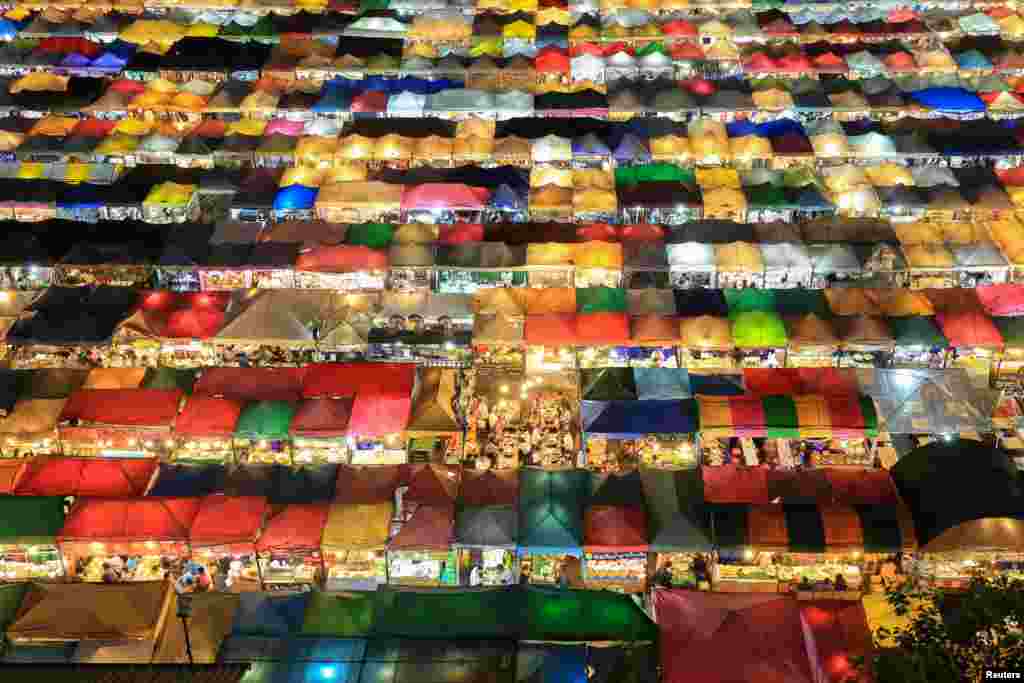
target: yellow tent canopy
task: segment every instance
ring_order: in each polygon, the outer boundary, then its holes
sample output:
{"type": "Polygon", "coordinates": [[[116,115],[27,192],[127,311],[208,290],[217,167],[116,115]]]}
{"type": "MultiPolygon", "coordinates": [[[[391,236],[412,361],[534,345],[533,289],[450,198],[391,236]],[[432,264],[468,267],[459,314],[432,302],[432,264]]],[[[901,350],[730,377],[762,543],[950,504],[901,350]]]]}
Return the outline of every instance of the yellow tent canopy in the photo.
{"type": "Polygon", "coordinates": [[[516,319],[506,315],[478,315],[474,318],[473,339],[473,344],[511,344],[516,345],[523,342],[524,326],[522,319],[516,319]]]}
{"type": "Polygon", "coordinates": [[[170,609],[172,591],[169,582],[140,582],[121,584],[34,584],[26,594],[15,620],[7,632],[8,639],[15,643],[67,642],[86,640],[154,640],[162,628],[170,609]]]}
{"type": "MultiPolygon", "coordinates": [[[[234,616],[239,604],[240,595],[229,593],[207,592],[192,595],[192,616],[189,621],[189,634],[193,660],[196,664],[214,664],[217,660],[217,654],[224,639],[231,631],[234,616]]],[[[153,658],[153,663],[188,663],[183,627],[176,619],[168,622],[160,636],[153,658]]],[[[177,597],[174,595],[172,608],[176,611],[177,597]]]]}
{"type": "Polygon", "coordinates": [[[419,386],[412,410],[412,416],[406,431],[411,435],[424,436],[451,434],[461,431],[452,404],[452,400],[455,394],[456,376],[454,370],[439,368],[426,368],[421,371],[419,386]]]}
{"type": "Polygon", "coordinates": [[[41,437],[52,436],[56,439],[56,429],[57,423],[67,399],[25,399],[17,401],[12,411],[5,417],[0,419],[0,434],[25,436],[36,435],[41,437]]]}
{"type": "Polygon", "coordinates": [[[687,348],[726,350],[734,348],[730,323],[728,319],[705,315],[700,316],[680,319],[680,345],[687,348]]]}
{"type": "Polygon", "coordinates": [[[350,550],[372,550],[385,548],[389,539],[391,523],[394,512],[394,505],[392,501],[372,504],[348,504],[334,503],[330,507],[322,538],[322,547],[326,549],[331,548],[350,550]]]}
{"type": "Polygon", "coordinates": [[[90,371],[82,388],[87,389],[131,389],[140,387],[146,373],[146,368],[95,368],[90,371]]]}

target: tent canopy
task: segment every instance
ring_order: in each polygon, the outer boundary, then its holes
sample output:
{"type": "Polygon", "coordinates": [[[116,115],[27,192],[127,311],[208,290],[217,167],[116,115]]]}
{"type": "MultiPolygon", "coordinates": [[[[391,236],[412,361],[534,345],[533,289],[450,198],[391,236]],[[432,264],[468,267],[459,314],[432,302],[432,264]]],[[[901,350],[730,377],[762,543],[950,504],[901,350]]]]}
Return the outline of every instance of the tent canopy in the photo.
{"type": "Polygon", "coordinates": [[[263,553],[282,551],[315,552],[320,549],[324,530],[328,517],[329,505],[325,503],[315,504],[292,504],[281,506],[271,510],[256,545],[257,551],[263,553]]]}
{"type": "Polygon", "coordinates": [[[14,484],[15,494],[30,496],[85,496],[113,498],[139,497],[145,494],[158,467],[157,459],[116,459],[43,457],[27,462],[14,484]]]}
{"type": "Polygon", "coordinates": [[[898,461],[891,472],[900,494],[910,509],[923,551],[1006,549],[1018,551],[1024,547],[1024,492],[1021,488],[1021,478],[1015,463],[1006,452],[985,446],[978,442],[964,440],[951,443],[936,442],[913,450],[898,461]]]}
{"type": "Polygon", "coordinates": [[[236,437],[263,439],[287,439],[289,434],[289,427],[297,407],[297,403],[290,401],[268,400],[250,402],[242,411],[236,424],[234,433],[236,437]]]}
{"type": "Polygon", "coordinates": [[[580,405],[584,431],[589,434],[607,436],[611,438],[637,438],[646,434],[689,434],[697,431],[697,404],[695,399],[678,400],[610,401],[583,401],[580,405]]]}
{"type": "Polygon", "coordinates": [[[110,585],[100,584],[32,584],[25,596],[16,618],[7,631],[7,637],[15,643],[50,642],[90,640],[154,640],[168,615],[172,592],[169,584],[162,582],[140,582],[110,585]]]}
{"type": "Polygon", "coordinates": [[[335,399],[329,398],[303,400],[298,406],[291,420],[289,427],[289,433],[294,437],[323,438],[340,437],[346,434],[351,412],[352,400],[347,398],[335,399]]]}
{"type": "Polygon", "coordinates": [[[61,422],[76,420],[80,423],[90,423],[121,426],[159,427],[169,427],[175,419],[182,394],[179,390],[137,389],[80,389],[72,393],[64,407],[60,418],[61,422]]]}
{"type": "Polygon", "coordinates": [[[638,398],[634,372],[632,368],[588,368],[579,370],[582,395],[585,400],[596,401],[630,400],[638,398]]]}
{"type": "Polygon", "coordinates": [[[181,412],[176,418],[174,428],[176,434],[199,437],[230,437],[235,431],[240,416],[244,408],[244,402],[227,398],[219,398],[207,395],[192,395],[187,401],[181,412]]]}
{"type": "Polygon", "coordinates": [[[828,438],[833,436],[852,438],[878,434],[878,421],[873,402],[866,396],[835,396],[804,395],[800,396],[753,396],[701,397],[697,399],[701,433],[708,436],[745,436],[777,438],[828,438]]]}
{"type": "Polygon", "coordinates": [[[589,550],[600,552],[605,551],[629,551],[646,552],[648,542],[648,525],[646,512],[642,506],[635,505],[631,506],[591,505],[586,510],[584,516],[584,546],[589,550]]]}
{"type": "Polygon", "coordinates": [[[787,346],[787,339],[785,325],[781,318],[773,312],[757,311],[750,311],[731,315],[732,321],[732,338],[738,348],[779,348],[787,346]]]}
{"type": "Polygon", "coordinates": [[[204,394],[245,401],[274,400],[285,401],[298,400],[302,390],[304,373],[309,368],[241,368],[215,367],[204,369],[195,384],[193,390],[195,394],[204,394]]]}
{"type": "Polygon", "coordinates": [[[435,504],[425,504],[418,507],[411,518],[403,524],[401,529],[388,543],[389,551],[434,549],[447,550],[453,541],[455,509],[453,505],[435,504]]]}
{"type": "Polygon", "coordinates": [[[261,497],[238,497],[215,494],[201,498],[199,509],[190,527],[189,536],[191,544],[201,546],[214,546],[234,544],[254,544],[263,525],[267,510],[267,500],[261,497]]]}
{"type": "Polygon", "coordinates": [[[345,465],[338,467],[334,501],[341,503],[372,503],[393,501],[395,490],[402,485],[406,467],[398,465],[389,465],[369,467],[356,467],[345,465]]]}
{"type": "Polygon", "coordinates": [[[512,505],[493,505],[476,507],[462,507],[456,512],[455,531],[455,543],[460,546],[475,547],[501,547],[510,548],[515,547],[518,539],[517,526],[518,520],[516,508],[512,505]]]}
{"type": "Polygon", "coordinates": [[[649,509],[649,520],[652,552],[688,551],[693,552],[708,552],[712,550],[710,519],[704,500],[703,481],[699,470],[670,471],[646,469],[641,472],[645,496],[649,509]]]}
{"type": "Polygon", "coordinates": [[[420,435],[441,435],[454,433],[461,430],[455,413],[454,400],[456,389],[456,374],[454,370],[437,368],[426,368],[421,372],[419,387],[416,398],[412,406],[412,412],[407,431],[420,435]]]}
{"type": "Polygon", "coordinates": [[[0,544],[32,545],[37,544],[54,544],[64,521],[63,498],[57,497],[0,496],[0,544]]]}
{"type": "Polygon", "coordinates": [[[590,490],[589,472],[585,470],[571,470],[549,471],[523,468],[520,472],[519,519],[520,545],[527,548],[535,547],[550,548],[578,548],[582,546],[583,537],[583,507],[590,490]]]}
{"type": "Polygon", "coordinates": [[[408,469],[408,489],[405,496],[408,500],[423,503],[434,503],[441,504],[454,503],[458,493],[462,468],[455,465],[427,464],[410,465],[408,469]]]}
{"type": "Polygon", "coordinates": [[[301,629],[308,600],[308,594],[284,595],[275,595],[266,593],[242,592],[231,630],[231,636],[250,636],[274,638],[286,638],[296,633],[301,629]]]}
{"type": "MultiPolygon", "coordinates": [[[[197,664],[216,664],[219,650],[222,642],[229,633],[240,601],[240,595],[213,591],[191,595],[191,616],[188,624],[192,661],[197,664]]],[[[187,664],[189,659],[182,625],[177,621],[171,621],[166,625],[161,634],[152,659],[153,663],[166,663],[187,664]]],[[[171,613],[177,613],[177,595],[172,597],[171,613]]]]}
{"type": "Polygon", "coordinates": [[[519,483],[518,471],[510,469],[491,469],[482,471],[473,469],[464,470],[459,496],[459,502],[466,506],[489,506],[516,505],[519,493],[518,489],[519,483]]]}
{"type": "Polygon", "coordinates": [[[939,370],[911,369],[878,369],[858,370],[857,374],[861,390],[872,399],[877,408],[881,425],[891,434],[916,434],[920,433],[955,434],[968,431],[987,432],[992,430],[992,419],[998,400],[997,392],[975,385],[963,368],[939,370]]]}
{"type": "Polygon", "coordinates": [[[585,642],[652,642],[658,639],[658,627],[634,601],[630,596],[609,591],[563,590],[530,587],[526,591],[527,622],[522,640],[541,641],[585,642]]]}
{"type": "Polygon", "coordinates": [[[390,536],[392,519],[394,515],[394,505],[391,501],[368,504],[355,504],[333,503],[329,507],[322,535],[322,547],[355,550],[372,550],[385,548],[390,536]]]}
{"type": "Polygon", "coordinates": [[[73,506],[58,537],[58,541],[188,541],[188,533],[198,511],[201,498],[150,498],[123,500],[88,498],[80,498],[73,506]]]}

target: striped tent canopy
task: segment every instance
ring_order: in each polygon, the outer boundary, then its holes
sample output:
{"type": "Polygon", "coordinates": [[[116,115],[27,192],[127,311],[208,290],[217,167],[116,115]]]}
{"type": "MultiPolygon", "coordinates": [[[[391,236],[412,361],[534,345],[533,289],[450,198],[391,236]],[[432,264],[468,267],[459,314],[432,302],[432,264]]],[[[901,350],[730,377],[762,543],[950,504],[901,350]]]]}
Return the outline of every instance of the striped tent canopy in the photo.
{"type": "Polygon", "coordinates": [[[899,505],[859,505],[855,506],[800,504],[764,505],[712,505],[712,516],[715,544],[722,548],[750,548],[766,551],[809,552],[813,553],[866,551],[871,552],[891,552],[914,549],[917,545],[913,522],[905,508],[899,505]]]}
{"type": "Polygon", "coordinates": [[[737,435],[747,437],[792,438],[850,438],[878,435],[878,421],[872,399],[860,395],[844,396],[805,395],[801,396],[752,396],[698,397],[700,431],[703,435],[712,437],[737,435]]]}

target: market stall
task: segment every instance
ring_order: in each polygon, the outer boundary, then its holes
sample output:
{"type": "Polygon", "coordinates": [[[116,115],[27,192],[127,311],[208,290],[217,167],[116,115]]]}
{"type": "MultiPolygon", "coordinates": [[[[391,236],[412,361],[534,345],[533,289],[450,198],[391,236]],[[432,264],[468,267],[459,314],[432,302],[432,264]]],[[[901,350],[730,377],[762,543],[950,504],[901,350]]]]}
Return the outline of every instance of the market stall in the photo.
{"type": "Polygon", "coordinates": [[[859,599],[861,593],[869,590],[872,573],[888,554],[912,551],[916,544],[908,518],[899,505],[847,506],[849,505],[782,504],[770,505],[713,505],[712,513],[716,544],[719,548],[714,581],[716,590],[727,592],[754,592],[835,591],[834,583],[841,574],[849,590],[859,599]]]}
{"type": "Polygon", "coordinates": [[[812,262],[806,247],[802,243],[790,242],[782,243],[765,243],[759,245],[764,266],[764,287],[772,289],[804,288],[810,286],[812,275],[812,262]]]}
{"type": "Polygon", "coordinates": [[[403,504],[401,527],[387,543],[387,583],[414,586],[458,585],[458,553],[452,549],[456,508],[451,504],[403,504]],[[414,508],[410,515],[407,511],[414,508]]]}
{"type": "Polygon", "coordinates": [[[466,437],[464,459],[468,467],[479,469],[510,468],[532,465],[555,468],[575,465],[578,452],[578,404],[575,374],[565,373],[528,374],[524,377],[481,370],[463,389],[470,398],[466,413],[466,437]]]}
{"type": "Polygon", "coordinates": [[[639,467],[691,467],[697,465],[697,453],[694,435],[697,430],[697,405],[692,399],[671,400],[603,401],[581,401],[581,416],[586,447],[585,463],[588,469],[606,472],[617,472],[633,470],[639,467]]]}
{"type": "Polygon", "coordinates": [[[289,433],[292,449],[292,463],[299,465],[334,463],[347,463],[350,456],[350,444],[346,436],[353,400],[349,398],[318,398],[302,400],[298,405],[289,425],[289,433]]]}
{"type": "Polygon", "coordinates": [[[167,451],[166,441],[171,438],[171,430],[183,393],[179,390],[140,389],[80,389],[72,394],[63,407],[58,426],[58,432],[64,454],[69,455],[122,458],[159,457],[167,451]]]}
{"type": "Polygon", "coordinates": [[[827,244],[809,244],[807,248],[812,270],[811,287],[818,289],[830,288],[840,283],[846,283],[865,278],[866,274],[862,264],[852,245],[839,243],[829,243],[827,244]]]}
{"type": "MultiPolygon", "coordinates": [[[[438,263],[436,267],[437,292],[441,294],[472,294],[481,289],[494,288],[513,288],[526,286],[529,272],[526,266],[527,245],[512,245],[499,242],[470,242],[466,243],[440,246],[437,256],[438,263]]],[[[392,256],[392,267],[396,259],[392,256]]]]}
{"type": "Polygon", "coordinates": [[[531,584],[558,584],[560,576],[567,576],[572,584],[572,575],[578,571],[582,556],[584,503],[590,492],[590,473],[585,470],[546,471],[535,469],[521,469],[519,473],[519,546],[517,550],[522,572],[527,575],[531,584]]]}
{"type": "Polygon", "coordinates": [[[912,316],[887,318],[886,321],[894,338],[895,344],[891,364],[892,368],[907,368],[940,369],[945,367],[949,343],[935,323],[934,317],[914,315],[912,316]]]}
{"type": "Polygon", "coordinates": [[[421,368],[412,405],[410,420],[406,432],[409,439],[409,462],[415,462],[425,460],[429,462],[457,463],[462,461],[462,426],[458,411],[458,403],[456,398],[459,394],[457,371],[449,369],[421,368]]]}
{"type": "Polygon", "coordinates": [[[154,290],[143,295],[140,308],[118,326],[112,341],[114,348],[111,353],[127,365],[160,365],[168,367],[194,367],[212,364],[215,358],[212,348],[206,341],[220,329],[224,322],[224,308],[227,298],[209,294],[177,294],[167,291],[154,290]]]}
{"type": "Polygon", "coordinates": [[[691,316],[680,319],[680,341],[679,356],[681,366],[692,370],[721,370],[734,368],[736,364],[735,354],[736,346],[733,340],[732,326],[727,318],[708,315],[691,316]]]}
{"type": "Polygon", "coordinates": [[[257,556],[256,543],[267,515],[267,498],[252,496],[237,497],[215,494],[201,498],[199,508],[189,530],[189,543],[192,557],[191,574],[196,578],[201,570],[209,576],[213,586],[221,586],[233,592],[260,589],[262,582],[257,556]]]}
{"type": "Polygon", "coordinates": [[[780,368],[785,366],[786,347],[788,342],[785,325],[780,317],[773,312],[759,311],[746,311],[735,314],[730,313],[732,328],[731,337],[736,347],[738,356],[737,363],[741,368],[780,368]]]}
{"type": "Polygon", "coordinates": [[[238,463],[247,464],[292,464],[291,444],[289,437],[289,427],[295,413],[297,404],[292,401],[271,400],[252,401],[242,409],[235,426],[232,440],[234,453],[238,463]]]}
{"type": "Polygon", "coordinates": [[[392,532],[395,510],[394,502],[384,501],[371,503],[334,503],[329,506],[323,532],[321,546],[325,578],[325,585],[328,590],[373,590],[389,581],[386,551],[392,532]]]}
{"type": "Polygon", "coordinates": [[[322,550],[322,538],[329,514],[330,505],[324,503],[312,504],[292,504],[270,507],[263,530],[256,543],[256,548],[263,590],[277,591],[300,589],[307,586],[322,586],[324,568],[322,550]]]}
{"type": "Polygon", "coordinates": [[[569,313],[560,314],[531,314],[526,316],[524,324],[524,342],[526,346],[525,365],[528,373],[558,372],[575,368],[576,362],[575,348],[579,343],[577,335],[576,315],[569,313]]]}
{"type": "Polygon", "coordinates": [[[880,368],[889,366],[893,352],[894,338],[884,319],[880,317],[867,315],[836,318],[835,325],[840,341],[837,366],[845,368],[880,368]]]}
{"type": "Polygon", "coordinates": [[[526,366],[523,346],[524,334],[524,318],[501,314],[485,314],[477,313],[474,319],[473,334],[473,350],[476,366],[488,366],[513,370],[521,370],[526,366]]]}
{"type": "Polygon", "coordinates": [[[244,405],[242,401],[196,394],[188,397],[181,411],[175,419],[173,434],[174,449],[170,456],[173,462],[200,464],[214,463],[227,465],[235,462],[233,444],[233,436],[244,405]]]}
{"type": "Polygon", "coordinates": [[[66,398],[50,399],[37,399],[25,398],[17,401],[11,411],[0,419],[0,455],[6,458],[28,458],[41,454],[56,454],[59,450],[59,441],[57,437],[57,425],[65,403],[66,398]]]}
{"type": "Polygon", "coordinates": [[[643,591],[646,587],[648,572],[648,519],[643,481],[639,471],[621,475],[591,475],[592,490],[584,514],[584,548],[583,575],[584,585],[588,587],[633,592],[643,591]]]}
{"type": "Polygon", "coordinates": [[[383,293],[380,310],[375,313],[369,335],[369,357],[375,360],[404,361],[411,360],[431,365],[458,366],[467,363],[469,358],[473,317],[470,295],[455,294],[445,295],[422,291],[402,291],[390,290],[383,293]]]}
{"type": "Polygon", "coordinates": [[[487,586],[506,586],[514,584],[518,577],[515,549],[518,541],[517,512],[515,505],[492,505],[478,506],[460,505],[456,513],[454,547],[458,553],[459,583],[470,587],[487,586]]]}
{"type": "Polygon", "coordinates": [[[910,561],[916,573],[942,587],[962,587],[972,578],[1002,575],[1020,579],[1024,565],[1024,517],[1021,513],[1021,496],[1017,483],[1019,475],[1016,465],[1005,451],[988,447],[977,441],[960,440],[934,443],[910,451],[892,468],[892,475],[901,496],[910,509],[921,550],[910,561]]]}
{"type": "Polygon", "coordinates": [[[670,282],[672,287],[684,289],[695,288],[711,288],[717,286],[717,264],[714,245],[694,242],[666,244],[670,282]]]}
{"type": "Polygon", "coordinates": [[[831,321],[813,313],[809,313],[798,317],[794,316],[786,319],[787,335],[789,344],[786,355],[786,366],[793,368],[833,367],[836,363],[839,347],[839,341],[832,328],[831,321]]]}
{"type": "Polygon", "coordinates": [[[73,505],[57,538],[68,576],[82,582],[159,581],[168,576],[175,577],[181,573],[189,556],[188,532],[198,512],[201,498],[150,498],[119,500],[115,499],[81,498],[73,505]]]}
{"type": "Polygon", "coordinates": [[[734,242],[727,244],[715,244],[715,259],[718,275],[716,286],[722,289],[757,287],[764,287],[765,266],[759,246],[748,242],[734,242]]]}
{"type": "Polygon", "coordinates": [[[700,456],[703,464],[713,466],[732,464],[769,464],[782,468],[833,466],[838,465],[871,466],[874,458],[873,444],[868,440],[878,436],[878,420],[872,400],[866,396],[850,395],[800,395],[796,396],[760,396],[698,397],[700,433],[700,456]]]}
{"type": "Polygon", "coordinates": [[[64,523],[64,500],[60,497],[0,496],[0,520],[4,520],[0,528],[0,581],[48,580],[59,579],[65,575],[62,559],[57,547],[56,538],[64,523]]]}
{"type": "MultiPolygon", "coordinates": [[[[165,628],[153,652],[152,659],[153,664],[181,664],[209,665],[217,663],[219,650],[223,641],[228,635],[240,602],[239,596],[225,593],[192,594],[190,602],[191,612],[188,622],[188,642],[186,642],[184,625],[171,623],[165,628]]],[[[176,615],[178,607],[177,595],[172,600],[172,613],[176,615]]]]}
{"type": "Polygon", "coordinates": [[[993,373],[992,382],[995,387],[1016,392],[1020,390],[1024,376],[1024,317],[994,317],[993,321],[1004,341],[1004,347],[993,373]]]}
{"type": "Polygon", "coordinates": [[[997,363],[998,356],[1004,345],[1003,339],[998,329],[987,314],[976,310],[958,310],[950,312],[937,313],[936,320],[943,334],[949,341],[951,349],[947,358],[947,367],[962,368],[982,382],[987,383],[997,363]]]}
{"type": "Polygon", "coordinates": [[[650,568],[668,569],[674,586],[700,589],[702,581],[708,581],[713,548],[710,515],[705,502],[703,481],[700,469],[687,469],[672,471],[645,469],[640,472],[644,498],[648,509],[650,542],[649,551],[654,555],[648,564],[650,568]],[[705,563],[703,569],[698,558],[705,563]]]}

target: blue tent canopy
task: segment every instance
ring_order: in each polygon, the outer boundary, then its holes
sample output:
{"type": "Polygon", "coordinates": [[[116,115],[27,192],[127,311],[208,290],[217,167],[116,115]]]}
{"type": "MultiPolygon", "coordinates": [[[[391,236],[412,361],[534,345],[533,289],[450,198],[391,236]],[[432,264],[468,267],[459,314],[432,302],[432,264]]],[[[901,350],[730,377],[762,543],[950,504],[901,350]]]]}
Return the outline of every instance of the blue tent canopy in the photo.
{"type": "Polygon", "coordinates": [[[698,414],[696,403],[693,399],[679,400],[629,401],[581,401],[581,410],[584,432],[594,435],[603,435],[613,438],[638,438],[645,434],[674,434],[693,433],[697,430],[698,414]]]}
{"type": "Polygon", "coordinates": [[[239,603],[231,633],[232,636],[253,636],[277,638],[286,638],[298,632],[302,627],[309,595],[305,594],[278,596],[270,594],[245,592],[241,594],[239,603]]]}
{"type": "Polygon", "coordinates": [[[915,102],[933,109],[945,112],[986,112],[986,105],[977,95],[963,88],[951,87],[933,87],[909,93],[909,97],[915,102]]]}
{"type": "Polygon", "coordinates": [[[566,646],[550,645],[523,645],[518,649],[516,665],[516,681],[535,683],[587,683],[586,665],[586,647],[579,645],[566,646]]]}
{"type": "Polygon", "coordinates": [[[745,394],[744,380],[742,375],[729,373],[725,374],[691,374],[689,378],[692,395],[715,396],[739,396],[745,394]]]}
{"type": "Polygon", "coordinates": [[[222,465],[193,466],[189,465],[176,465],[164,463],[160,465],[158,477],[155,483],[147,494],[151,496],[180,497],[203,496],[224,491],[225,469],[222,465]]]}
{"type": "Polygon", "coordinates": [[[677,400],[690,398],[690,377],[687,369],[667,368],[634,368],[633,372],[638,398],[642,400],[677,400]]]}

